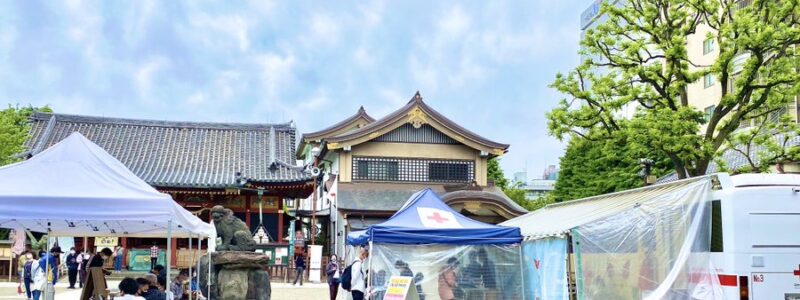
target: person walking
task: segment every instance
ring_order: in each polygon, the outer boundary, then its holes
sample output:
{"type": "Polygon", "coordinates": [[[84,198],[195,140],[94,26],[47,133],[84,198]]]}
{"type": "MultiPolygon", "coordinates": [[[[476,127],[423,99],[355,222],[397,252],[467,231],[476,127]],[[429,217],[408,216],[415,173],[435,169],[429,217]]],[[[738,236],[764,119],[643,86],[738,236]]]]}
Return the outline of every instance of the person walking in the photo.
{"type": "Polygon", "coordinates": [[[70,251],[66,258],[66,263],[68,274],[69,289],[75,289],[75,285],[77,278],[78,271],[79,265],[79,254],[77,254],[74,246],[70,251]]]}
{"type": "Polygon", "coordinates": [[[340,270],[338,261],[338,257],[334,254],[332,254],[329,263],[326,268],[327,281],[329,286],[330,300],[335,300],[337,296],[338,292],[340,275],[340,270]]]}
{"type": "Polygon", "coordinates": [[[56,257],[62,254],[61,247],[56,246],[51,249],[49,254],[42,251],[35,271],[33,271],[33,290],[32,294],[34,300],[40,300],[41,294],[47,294],[46,298],[53,295],[49,293],[54,292],[54,286],[58,280],[58,267],[56,257]]]}
{"type": "Polygon", "coordinates": [[[25,263],[27,262],[27,251],[23,251],[25,252],[20,253],[17,258],[17,264],[18,286],[18,294],[21,294],[20,295],[24,293],[23,288],[24,290],[24,275],[23,277],[25,263]]]}
{"type": "Polygon", "coordinates": [[[296,276],[293,285],[296,285],[299,279],[300,286],[304,285],[303,284],[303,279],[305,267],[305,259],[302,253],[301,253],[296,256],[295,263],[296,276]]]}
{"type": "Polygon", "coordinates": [[[87,276],[87,270],[89,262],[92,256],[91,255],[88,251],[81,251],[79,257],[80,261],[79,264],[79,287],[82,288],[86,282],[87,276]]]}
{"type": "Polygon", "coordinates": [[[28,300],[32,299],[32,291],[31,286],[33,282],[33,276],[32,272],[34,267],[33,266],[38,264],[38,260],[34,258],[33,254],[29,250],[26,254],[27,259],[23,267],[23,284],[25,291],[26,296],[28,300]]]}
{"type": "Polygon", "coordinates": [[[456,294],[460,294],[457,291],[457,272],[458,260],[454,257],[452,257],[447,260],[447,264],[440,272],[438,280],[438,291],[439,295],[442,300],[452,300],[456,299],[456,294]]]}
{"type": "Polygon", "coordinates": [[[124,251],[125,251],[124,247],[120,246],[117,246],[114,252],[114,264],[115,272],[119,273],[120,272],[122,271],[123,265],[124,251]]]}
{"type": "Polygon", "coordinates": [[[152,270],[156,267],[158,259],[159,248],[158,247],[155,242],[150,249],[151,269],[152,270]]]}
{"type": "Polygon", "coordinates": [[[365,278],[363,270],[363,262],[367,259],[369,255],[369,251],[365,248],[361,248],[359,254],[359,255],[352,265],[351,268],[351,295],[353,300],[364,300],[364,297],[366,290],[365,278]]]}

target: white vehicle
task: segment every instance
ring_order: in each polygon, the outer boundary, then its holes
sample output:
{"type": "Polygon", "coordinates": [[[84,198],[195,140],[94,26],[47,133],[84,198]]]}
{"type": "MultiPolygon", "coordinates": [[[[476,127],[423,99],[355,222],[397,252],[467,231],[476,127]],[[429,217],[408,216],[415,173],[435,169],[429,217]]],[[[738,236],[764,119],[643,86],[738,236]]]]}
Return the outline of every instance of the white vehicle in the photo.
{"type": "Polygon", "coordinates": [[[762,300],[785,299],[800,300],[800,175],[768,174],[744,174],[740,175],[719,177],[721,189],[712,191],[712,260],[716,268],[726,299],[755,299],[762,300]]]}

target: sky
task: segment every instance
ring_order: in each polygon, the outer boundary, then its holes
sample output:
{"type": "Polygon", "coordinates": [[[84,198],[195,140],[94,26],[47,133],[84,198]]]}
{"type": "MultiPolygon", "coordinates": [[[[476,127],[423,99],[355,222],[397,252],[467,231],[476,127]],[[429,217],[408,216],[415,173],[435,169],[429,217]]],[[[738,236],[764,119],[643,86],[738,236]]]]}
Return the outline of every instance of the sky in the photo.
{"type": "Polygon", "coordinates": [[[527,168],[530,178],[539,177],[546,165],[557,164],[565,145],[547,134],[546,114],[563,96],[548,87],[558,72],[566,72],[578,63],[579,16],[592,0],[470,1],[217,1],[18,1],[0,1],[0,104],[47,105],[59,113],[170,120],[261,123],[296,121],[299,133],[319,130],[355,113],[362,104],[371,116],[379,118],[403,106],[418,90],[431,107],[470,130],[498,142],[512,144],[500,162],[508,177],[527,168]]]}

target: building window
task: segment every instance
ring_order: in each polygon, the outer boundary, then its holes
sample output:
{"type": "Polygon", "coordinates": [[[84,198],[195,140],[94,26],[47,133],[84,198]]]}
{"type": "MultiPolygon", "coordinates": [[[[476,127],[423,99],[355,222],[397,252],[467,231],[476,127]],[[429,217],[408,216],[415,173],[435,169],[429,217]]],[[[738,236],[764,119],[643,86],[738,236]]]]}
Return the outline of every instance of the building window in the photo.
{"type": "Polygon", "coordinates": [[[704,116],[706,121],[710,121],[711,117],[713,114],[716,107],[715,105],[713,105],[706,107],[704,110],[704,116]]]}
{"type": "Polygon", "coordinates": [[[367,160],[354,162],[357,166],[357,178],[361,178],[379,181],[396,181],[398,178],[398,162],[394,161],[368,161],[367,160]]]}
{"type": "Polygon", "coordinates": [[[429,163],[429,180],[439,182],[447,182],[451,181],[464,182],[468,181],[468,165],[464,164],[454,163],[429,163]]]}
{"type": "Polygon", "coordinates": [[[704,55],[712,52],[713,50],[714,52],[714,46],[715,42],[713,39],[709,38],[709,39],[704,40],[703,45],[703,53],[704,55]]]}
{"type": "Polygon", "coordinates": [[[475,161],[466,160],[415,159],[409,158],[374,157],[353,157],[353,181],[386,181],[409,182],[430,182],[453,183],[464,183],[474,181],[475,161]]]}
{"type": "Polygon", "coordinates": [[[715,79],[713,75],[711,74],[707,74],[705,75],[704,76],[704,88],[707,88],[713,86],[715,82],[715,79]]]}

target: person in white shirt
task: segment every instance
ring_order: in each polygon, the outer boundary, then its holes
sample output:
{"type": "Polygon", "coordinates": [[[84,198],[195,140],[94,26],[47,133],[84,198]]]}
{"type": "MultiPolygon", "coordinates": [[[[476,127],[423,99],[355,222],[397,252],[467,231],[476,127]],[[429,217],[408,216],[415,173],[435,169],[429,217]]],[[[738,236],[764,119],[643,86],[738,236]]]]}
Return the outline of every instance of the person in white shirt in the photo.
{"type": "Polygon", "coordinates": [[[145,300],[145,298],[136,295],[139,290],[139,285],[135,279],[127,277],[122,280],[119,284],[118,287],[120,291],[120,297],[114,297],[115,300],[145,300]]]}
{"type": "Polygon", "coordinates": [[[368,250],[365,248],[361,248],[357,260],[353,264],[351,268],[351,294],[353,300],[363,300],[366,290],[366,283],[363,268],[363,262],[368,258],[369,254],[368,250]]]}

